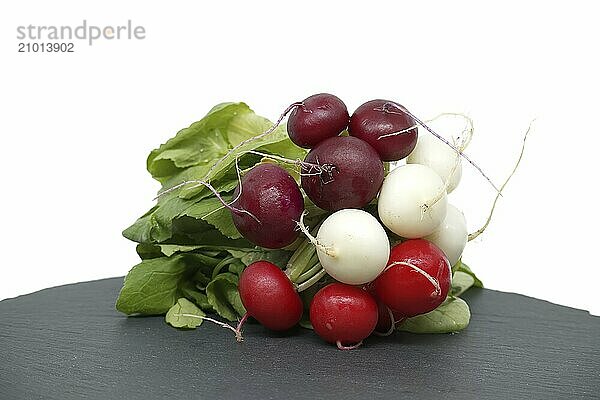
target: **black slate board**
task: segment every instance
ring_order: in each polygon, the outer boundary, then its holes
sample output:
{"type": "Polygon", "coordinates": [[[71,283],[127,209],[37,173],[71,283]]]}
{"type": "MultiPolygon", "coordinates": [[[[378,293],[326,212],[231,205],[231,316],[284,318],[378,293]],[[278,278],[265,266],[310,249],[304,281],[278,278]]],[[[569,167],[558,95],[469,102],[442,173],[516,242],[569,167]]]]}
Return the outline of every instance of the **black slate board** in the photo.
{"type": "Polygon", "coordinates": [[[301,329],[286,335],[272,334],[255,324],[246,325],[244,343],[236,343],[231,332],[207,323],[195,331],[179,331],[166,326],[162,317],[128,318],[114,311],[114,302],[123,278],[116,278],[53,288],[0,302],[0,399],[161,399],[216,398],[255,399],[336,398],[341,400],[375,398],[526,398],[531,399],[600,398],[600,319],[585,312],[518,295],[474,288],[463,296],[471,305],[473,316],[467,331],[452,335],[418,335],[399,333],[387,338],[371,338],[357,351],[341,351],[324,343],[310,331],[301,329]]]}

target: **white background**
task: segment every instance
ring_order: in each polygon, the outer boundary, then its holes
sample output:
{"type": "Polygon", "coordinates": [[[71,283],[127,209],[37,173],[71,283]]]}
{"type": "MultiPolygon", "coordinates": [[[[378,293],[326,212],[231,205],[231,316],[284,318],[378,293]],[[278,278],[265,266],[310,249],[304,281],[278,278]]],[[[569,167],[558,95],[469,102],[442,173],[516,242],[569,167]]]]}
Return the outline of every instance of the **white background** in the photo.
{"type": "MultiPolygon", "coordinates": [[[[468,246],[463,258],[490,288],[519,293],[599,313],[598,196],[599,100],[598,21],[590,2],[562,2],[563,7],[544,2],[394,2],[301,1],[287,2],[203,2],[95,1],[15,1],[9,10],[6,1],[1,5],[0,168],[1,174],[0,221],[0,299],[66,283],[123,275],[138,261],[132,244],[119,232],[149,208],[158,186],[144,170],[147,152],[205,114],[216,102],[245,101],[260,114],[273,119],[290,103],[317,92],[331,92],[345,100],[350,110],[373,97],[397,100],[424,119],[443,111],[466,112],[475,120],[476,134],[467,152],[498,183],[510,172],[529,122],[536,117],[522,166],[507,189],[488,232],[468,246]],[[92,46],[77,41],[74,54],[17,54],[17,25],[79,25],[84,18],[94,25],[120,25],[130,19],[147,30],[145,41],[98,41],[92,46]]],[[[472,230],[481,226],[495,193],[481,177],[465,166],[465,178],[449,200],[463,209],[472,230]]]]}

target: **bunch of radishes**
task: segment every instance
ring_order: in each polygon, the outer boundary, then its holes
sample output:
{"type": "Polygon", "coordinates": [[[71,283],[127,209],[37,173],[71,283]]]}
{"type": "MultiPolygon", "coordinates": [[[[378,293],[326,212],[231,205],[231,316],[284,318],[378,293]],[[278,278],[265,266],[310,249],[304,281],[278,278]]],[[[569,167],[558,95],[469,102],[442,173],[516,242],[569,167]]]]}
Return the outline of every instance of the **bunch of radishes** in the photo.
{"type": "MultiPolygon", "coordinates": [[[[297,145],[311,150],[304,160],[282,160],[299,165],[302,191],[295,180],[284,168],[272,163],[259,163],[241,178],[230,205],[235,226],[244,237],[257,245],[268,248],[283,248],[296,240],[301,232],[308,237],[318,256],[318,264],[309,283],[316,282],[326,273],[335,281],[321,288],[310,302],[310,321],[317,335],[343,349],[354,348],[375,331],[391,333],[396,323],[406,318],[432,311],[446,299],[451,285],[451,266],[458,261],[467,242],[466,222],[461,212],[447,202],[447,194],[457,186],[461,176],[461,145],[454,146],[428,133],[418,136],[417,123],[424,124],[402,106],[392,101],[374,100],[364,103],[350,117],[344,102],[331,94],[317,94],[293,105],[287,124],[289,137],[297,145]],[[305,205],[302,190],[317,207],[331,213],[317,228],[304,226],[305,205]],[[393,169],[386,175],[384,163],[406,159],[406,164],[393,169]]],[[[258,261],[248,266],[239,279],[239,293],[247,312],[242,322],[250,315],[271,330],[286,330],[299,323],[303,313],[303,304],[298,292],[299,286],[290,279],[290,274],[267,261],[258,261]]]]}

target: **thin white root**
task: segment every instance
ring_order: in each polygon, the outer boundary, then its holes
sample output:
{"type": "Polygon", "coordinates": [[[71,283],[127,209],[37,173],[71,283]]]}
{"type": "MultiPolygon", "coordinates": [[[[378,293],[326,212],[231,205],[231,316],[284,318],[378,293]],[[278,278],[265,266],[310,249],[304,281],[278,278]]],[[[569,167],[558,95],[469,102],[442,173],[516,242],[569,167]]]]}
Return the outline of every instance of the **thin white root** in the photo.
{"type": "Polygon", "coordinates": [[[534,119],[530,122],[529,126],[524,135],[521,151],[512,171],[503,184],[500,189],[494,200],[493,204],[487,219],[485,223],[481,228],[474,232],[468,235],[468,241],[472,241],[485,231],[491,221],[497,202],[502,192],[512,177],[515,173],[519,166],[524,154],[527,137],[530,132],[534,119]]]}
{"type": "MultiPolygon", "coordinates": [[[[447,112],[443,113],[440,113],[434,117],[426,120],[423,122],[428,123],[433,122],[444,116],[450,116],[461,117],[468,121],[466,123],[472,127],[473,125],[472,119],[466,115],[461,113],[456,113],[447,112]]],[[[379,136],[377,139],[378,140],[389,137],[400,135],[404,133],[409,132],[414,129],[419,127],[418,123],[412,126],[396,132],[394,132],[384,135],[379,136]]]]}
{"type": "Polygon", "coordinates": [[[390,328],[385,332],[384,333],[376,331],[372,332],[378,336],[385,337],[390,335],[394,332],[395,328],[395,323],[393,314],[390,308],[386,306],[390,320],[390,328]]]}
{"type": "Polygon", "coordinates": [[[306,210],[300,215],[300,220],[296,222],[296,223],[300,230],[309,240],[313,245],[322,251],[327,255],[331,257],[336,257],[335,251],[332,247],[326,246],[320,243],[316,237],[312,236],[308,229],[304,224],[303,220],[304,216],[308,214],[306,210]]]}
{"type": "Polygon", "coordinates": [[[222,206],[210,212],[201,218],[204,219],[211,214],[220,210],[223,208],[227,208],[233,212],[247,214],[256,221],[259,225],[261,222],[256,216],[249,211],[231,206],[241,197],[243,188],[241,177],[241,171],[238,164],[238,157],[236,157],[235,162],[239,190],[236,197],[228,203],[224,200],[220,194],[210,183],[200,180],[193,180],[185,181],[168,189],[158,193],[158,195],[152,200],[155,200],[188,184],[195,184],[188,189],[192,189],[200,186],[204,186],[208,188],[222,204],[222,206]]]}
{"type": "Polygon", "coordinates": [[[422,121],[417,117],[405,108],[399,104],[392,102],[387,102],[381,106],[375,109],[375,111],[380,111],[393,114],[404,114],[410,116],[416,123],[424,128],[444,143],[459,153],[459,155],[469,162],[473,167],[477,169],[480,174],[489,182],[494,189],[498,192],[499,190],[496,186],[477,164],[474,163],[468,156],[458,149],[446,139],[431,129],[426,123],[422,121]],[[395,112],[389,108],[393,108],[398,110],[401,112],[395,112]]]}
{"type": "Polygon", "coordinates": [[[422,275],[423,276],[433,285],[435,290],[434,294],[439,295],[441,294],[441,288],[437,280],[425,271],[411,263],[407,262],[398,261],[392,263],[386,267],[384,271],[396,265],[402,265],[407,266],[411,268],[422,275]]]}
{"type": "Polygon", "coordinates": [[[239,332],[232,326],[228,324],[214,319],[209,317],[194,314],[184,313],[176,313],[178,314],[173,314],[174,316],[181,317],[196,318],[214,323],[222,327],[233,331],[236,337],[236,340],[239,342],[243,341],[243,338],[239,332]]]}
{"type": "MultiPolygon", "coordinates": [[[[238,182],[239,191],[236,197],[230,201],[229,205],[233,204],[241,197],[243,188],[241,180],[241,176],[242,172],[240,168],[238,163],[239,157],[236,157],[235,162],[236,171],[238,182]]],[[[223,206],[217,208],[201,217],[202,220],[205,220],[206,218],[214,213],[219,211],[226,207],[225,205],[221,205],[223,206]]]]}
{"type": "Polygon", "coordinates": [[[215,196],[219,200],[223,206],[236,213],[240,213],[248,215],[260,224],[261,222],[256,216],[249,211],[232,206],[233,203],[238,199],[241,194],[241,179],[240,182],[240,192],[236,198],[232,202],[228,203],[224,200],[220,194],[210,183],[200,180],[189,180],[181,183],[158,194],[155,198],[156,199],[166,194],[184,186],[188,184],[194,184],[196,185],[189,188],[192,189],[196,187],[203,186],[207,187],[215,196]]]}
{"type": "Polygon", "coordinates": [[[299,293],[309,288],[314,284],[320,280],[326,273],[325,269],[321,269],[321,270],[314,275],[314,276],[297,286],[296,290],[299,293]]]}
{"type": "Polygon", "coordinates": [[[354,345],[348,346],[344,346],[339,340],[337,341],[336,342],[337,348],[341,350],[353,350],[358,348],[364,343],[361,341],[354,345]]]}
{"type": "Polygon", "coordinates": [[[418,124],[416,124],[412,126],[399,131],[379,136],[377,139],[378,140],[389,137],[401,135],[401,134],[409,132],[412,130],[416,128],[418,128],[418,124]]]}
{"type": "Polygon", "coordinates": [[[455,139],[453,139],[454,143],[452,147],[456,154],[454,165],[444,182],[443,186],[437,194],[421,206],[421,221],[429,209],[444,197],[450,185],[451,179],[460,165],[460,154],[466,149],[472,138],[474,131],[473,123],[471,119],[465,115],[458,113],[443,113],[428,121],[432,121],[442,116],[446,116],[446,115],[463,117],[466,121],[466,125],[462,132],[462,135],[455,139]],[[460,140],[459,144],[456,143],[460,140]]]}

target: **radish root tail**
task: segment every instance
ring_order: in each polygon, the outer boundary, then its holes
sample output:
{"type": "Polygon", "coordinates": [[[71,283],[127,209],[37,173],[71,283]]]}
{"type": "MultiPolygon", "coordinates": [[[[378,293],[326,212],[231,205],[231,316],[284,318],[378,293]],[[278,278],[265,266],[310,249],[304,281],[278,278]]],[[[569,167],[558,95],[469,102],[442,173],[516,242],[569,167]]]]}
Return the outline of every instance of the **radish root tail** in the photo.
{"type": "Polygon", "coordinates": [[[390,327],[388,331],[381,333],[383,332],[374,331],[373,333],[377,335],[378,336],[385,337],[390,335],[394,332],[395,328],[395,322],[393,314],[390,308],[386,306],[386,310],[388,311],[388,315],[390,319],[390,327]]]}
{"type": "Polygon", "coordinates": [[[535,119],[530,122],[530,123],[524,135],[520,154],[514,166],[512,171],[500,188],[500,190],[496,196],[494,200],[489,214],[487,219],[485,223],[481,228],[474,232],[468,235],[468,241],[471,241],[475,239],[485,231],[491,221],[493,214],[500,196],[502,192],[506,186],[517,170],[523,157],[525,149],[526,143],[527,138],[530,132],[535,119]]]}
{"type": "Polygon", "coordinates": [[[299,221],[295,221],[300,230],[309,240],[317,249],[319,249],[329,256],[332,257],[336,257],[335,251],[332,247],[321,244],[316,237],[312,236],[308,229],[304,223],[304,217],[308,214],[306,210],[301,214],[299,221]]]}
{"type": "Polygon", "coordinates": [[[159,193],[154,199],[155,200],[171,192],[189,184],[195,184],[188,189],[192,189],[201,186],[208,188],[215,196],[224,207],[229,209],[231,212],[239,214],[244,214],[248,215],[260,224],[261,222],[255,215],[248,211],[243,209],[232,206],[233,203],[238,200],[241,194],[241,188],[242,188],[240,175],[237,176],[240,181],[240,185],[239,183],[240,190],[237,197],[229,203],[225,201],[217,190],[209,183],[205,181],[199,180],[192,180],[186,181],[174,186],[159,193]]]}
{"type": "Polygon", "coordinates": [[[458,149],[446,139],[431,129],[428,125],[402,106],[396,103],[392,102],[387,102],[374,110],[392,114],[403,114],[407,115],[413,119],[416,123],[424,128],[436,137],[454,150],[462,157],[470,163],[491,185],[498,193],[500,191],[495,184],[491,180],[475,162],[471,160],[468,156],[458,149]],[[401,112],[393,111],[395,109],[401,112]]]}
{"type": "Polygon", "coordinates": [[[452,147],[456,151],[456,156],[454,164],[443,185],[435,196],[426,202],[421,207],[421,222],[429,210],[429,209],[443,198],[446,194],[451,182],[451,180],[460,165],[460,154],[466,149],[472,138],[474,131],[473,123],[471,119],[464,114],[456,113],[442,113],[427,122],[429,122],[444,116],[458,116],[463,118],[466,120],[466,124],[460,136],[454,139],[452,147]]]}
{"type": "Polygon", "coordinates": [[[242,327],[247,320],[249,316],[248,312],[246,312],[243,316],[238,323],[237,327],[234,330],[236,336],[236,340],[239,342],[243,341],[242,331],[242,327]]]}
{"type": "Polygon", "coordinates": [[[243,341],[243,338],[240,331],[228,324],[214,319],[212,318],[200,315],[185,313],[176,313],[178,314],[173,314],[174,316],[181,317],[196,318],[214,323],[219,326],[233,331],[236,337],[236,341],[240,342],[243,341]]]}
{"type": "Polygon", "coordinates": [[[341,341],[337,340],[339,341],[336,341],[337,348],[341,350],[353,350],[358,348],[364,343],[361,341],[356,344],[350,346],[346,346],[341,343],[341,341]]]}
{"type": "Polygon", "coordinates": [[[248,154],[248,153],[262,156],[262,157],[286,163],[293,164],[299,168],[298,175],[305,176],[319,176],[324,184],[330,183],[333,179],[333,172],[337,170],[336,166],[332,164],[327,164],[311,163],[298,159],[294,160],[270,154],[260,152],[253,150],[249,150],[243,154],[248,154]]]}

